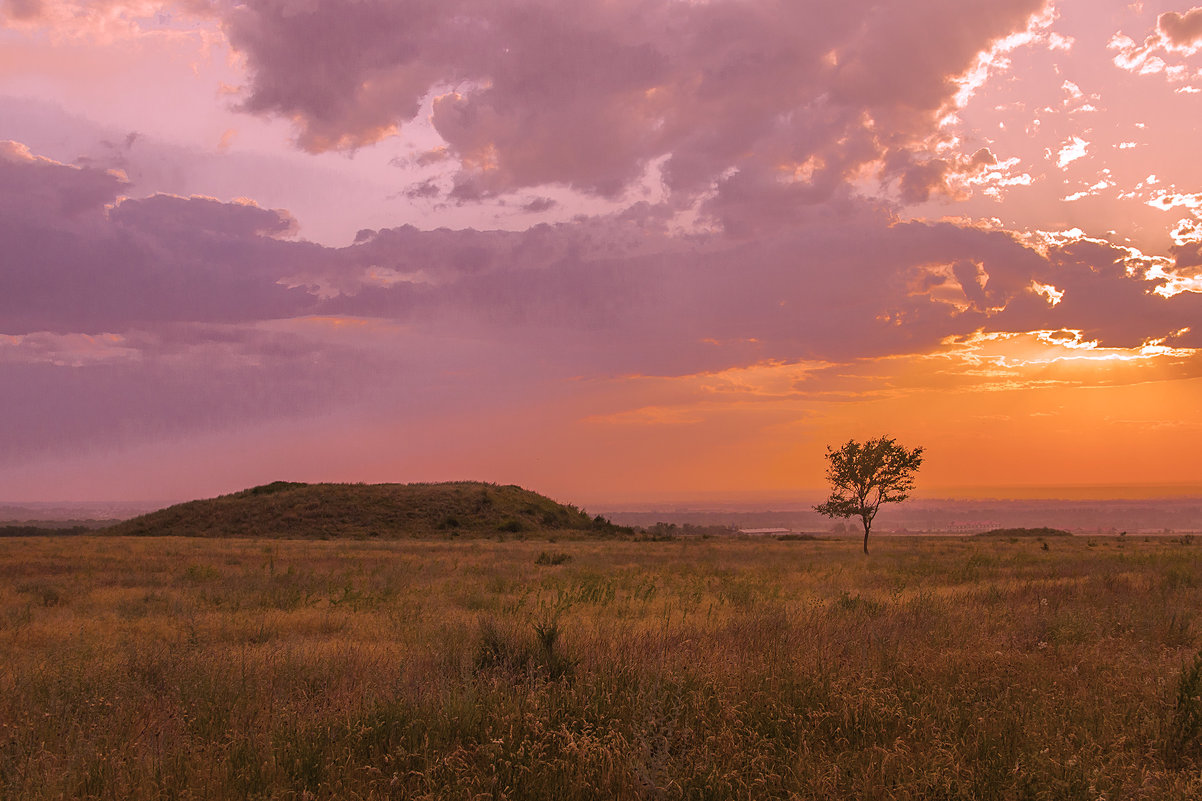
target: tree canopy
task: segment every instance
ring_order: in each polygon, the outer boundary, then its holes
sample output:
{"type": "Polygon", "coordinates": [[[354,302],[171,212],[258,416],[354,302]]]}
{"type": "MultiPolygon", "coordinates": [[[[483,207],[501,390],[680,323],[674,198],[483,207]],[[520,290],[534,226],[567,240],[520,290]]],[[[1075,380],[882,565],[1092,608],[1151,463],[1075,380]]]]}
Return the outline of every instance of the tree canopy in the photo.
{"type": "Polygon", "coordinates": [[[828,462],[826,476],[833,489],[827,501],[814,507],[817,512],[832,518],[860,518],[864,531],[863,550],[868,554],[868,540],[872,522],[882,504],[901,502],[908,498],[914,487],[914,477],[923,460],[923,447],[908,449],[898,444],[894,438],[882,436],[862,443],[852,439],[837,449],[828,446],[826,456],[828,462]]]}

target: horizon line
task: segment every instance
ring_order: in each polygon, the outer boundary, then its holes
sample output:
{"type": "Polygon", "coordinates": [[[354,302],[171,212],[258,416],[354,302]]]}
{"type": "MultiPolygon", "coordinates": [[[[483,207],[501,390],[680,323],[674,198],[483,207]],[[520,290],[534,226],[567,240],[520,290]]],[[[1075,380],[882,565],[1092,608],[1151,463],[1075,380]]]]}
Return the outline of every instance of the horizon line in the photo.
{"type": "MultiPolygon", "coordinates": [[[[1062,501],[1106,500],[1110,501],[1202,498],[1202,482],[1147,483],[1054,484],[978,484],[944,485],[916,491],[908,500],[922,502],[993,501],[1062,501]]],[[[723,504],[741,505],[774,503],[807,504],[827,494],[827,488],[807,487],[790,490],[705,491],[635,496],[580,499],[548,495],[558,501],[600,509],[610,507],[687,506],[723,504]]],[[[183,499],[89,499],[85,500],[53,499],[0,499],[0,506],[115,506],[162,507],[215,496],[201,495],[183,499]]],[[[521,486],[541,493],[538,488],[521,486]]],[[[394,482],[399,483],[429,483],[425,482],[394,482]]]]}

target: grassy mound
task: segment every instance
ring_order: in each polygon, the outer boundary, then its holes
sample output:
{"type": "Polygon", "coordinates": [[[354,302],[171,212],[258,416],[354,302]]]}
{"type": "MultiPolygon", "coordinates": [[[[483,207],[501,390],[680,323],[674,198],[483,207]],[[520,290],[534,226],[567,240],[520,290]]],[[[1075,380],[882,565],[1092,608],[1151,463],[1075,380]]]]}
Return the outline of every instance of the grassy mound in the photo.
{"type": "Polygon", "coordinates": [[[312,484],[276,482],[220,497],[183,503],[128,520],[105,529],[106,534],[129,536],[263,537],[276,538],[350,538],[519,534],[524,532],[561,531],[613,533],[619,529],[600,517],[593,519],[574,506],[560,504],[542,495],[518,487],[472,482],[421,484],[312,484]]]}
{"type": "Polygon", "coordinates": [[[1037,528],[1001,528],[975,534],[974,537],[1026,537],[1031,538],[1064,537],[1072,536],[1070,532],[1064,530],[1046,527],[1037,528]]]}

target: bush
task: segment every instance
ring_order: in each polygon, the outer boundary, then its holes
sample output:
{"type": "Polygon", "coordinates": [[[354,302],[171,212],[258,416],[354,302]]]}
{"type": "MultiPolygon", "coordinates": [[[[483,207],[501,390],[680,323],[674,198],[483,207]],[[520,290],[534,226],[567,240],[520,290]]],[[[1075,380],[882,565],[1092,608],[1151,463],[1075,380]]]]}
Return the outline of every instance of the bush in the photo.
{"type": "Polygon", "coordinates": [[[299,482],[276,481],[265,485],[256,486],[246,490],[244,494],[255,496],[269,495],[307,486],[306,484],[299,482]]]}
{"type": "Polygon", "coordinates": [[[542,566],[555,566],[564,564],[571,560],[570,554],[559,552],[554,552],[542,551],[536,559],[534,564],[542,566]]]}

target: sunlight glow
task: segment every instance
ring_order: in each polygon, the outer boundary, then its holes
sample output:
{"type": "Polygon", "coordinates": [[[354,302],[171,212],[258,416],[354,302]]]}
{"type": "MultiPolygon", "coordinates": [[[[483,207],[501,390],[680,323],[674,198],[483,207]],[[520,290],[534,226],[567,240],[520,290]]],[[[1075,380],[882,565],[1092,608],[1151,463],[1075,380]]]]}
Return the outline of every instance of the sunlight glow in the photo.
{"type": "MultiPolygon", "coordinates": [[[[975,63],[955,81],[959,87],[952,104],[953,109],[962,109],[988,81],[992,75],[1009,70],[1011,66],[1009,54],[1021,47],[1032,45],[1042,45],[1049,50],[1069,51],[1072,47],[1073,39],[1051,30],[1058,16],[1054,3],[1049,2],[1042,10],[1031,16],[1026,29],[995,41],[990,48],[978,54],[975,63]]],[[[954,118],[947,116],[943,122],[950,122],[954,118]]]]}
{"type": "Polygon", "coordinates": [[[1065,293],[1051,285],[1032,282],[1032,290],[1046,299],[1050,306],[1055,306],[1060,303],[1063,298],[1065,293]]]}
{"type": "Polygon", "coordinates": [[[961,359],[970,364],[992,364],[1007,371],[1030,369],[1054,365],[1060,363],[1100,364],[1112,362],[1134,363],[1166,358],[1177,359],[1193,358],[1199,354],[1198,349],[1174,347],[1165,343],[1188,332],[1188,327],[1163,337],[1146,340],[1137,348],[1103,347],[1097,339],[1086,339],[1083,331],[1075,329],[1041,330],[1027,332],[991,333],[980,332],[965,338],[951,337],[943,342],[949,349],[946,353],[961,359]]]}

